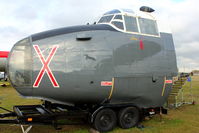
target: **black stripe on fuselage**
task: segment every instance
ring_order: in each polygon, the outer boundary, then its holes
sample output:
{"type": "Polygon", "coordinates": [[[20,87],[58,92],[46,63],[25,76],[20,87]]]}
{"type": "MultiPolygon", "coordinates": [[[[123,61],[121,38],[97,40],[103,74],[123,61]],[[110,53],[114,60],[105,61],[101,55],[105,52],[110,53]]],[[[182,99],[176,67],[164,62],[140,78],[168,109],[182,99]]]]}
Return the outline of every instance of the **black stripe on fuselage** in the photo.
{"type": "Polygon", "coordinates": [[[39,33],[32,35],[32,41],[35,41],[50,37],[59,35],[64,34],[72,33],[76,32],[87,31],[102,30],[116,31],[118,30],[116,30],[112,27],[108,25],[102,24],[98,25],[88,25],[76,26],[61,28],[47,31],[39,33]]]}

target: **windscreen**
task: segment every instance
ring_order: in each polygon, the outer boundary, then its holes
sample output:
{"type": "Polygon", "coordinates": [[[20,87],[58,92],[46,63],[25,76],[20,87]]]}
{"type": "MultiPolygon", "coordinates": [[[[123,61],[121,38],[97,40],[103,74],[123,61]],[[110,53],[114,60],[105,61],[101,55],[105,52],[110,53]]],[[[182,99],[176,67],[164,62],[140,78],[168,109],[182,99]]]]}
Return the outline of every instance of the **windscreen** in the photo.
{"type": "Polygon", "coordinates": [[[123,22],[116,21],[112,21],[111,23],[118,28],[122,30],[124,30],[123,22]]]}
{"type": "Polygon", "coordinates": [[[143,18],[139,18],[139,22],[141,33],[154,35],[158,35],[159,34],[158,31],[157,24],[155,20],[152,20],[143,18]]]}
{"type": "Polygon", "coordinates": [[[109,23],[113,17],[113,15],[109,15],[111,16],[104,16],[100,19],[98,23],[109,23]]]}
{"type": "Polygon", "coordinates": [[[22,40],[15,44],[15,45],[12,50],[10,54],[8,65],[8,68],[9,78],[13,85],[14,86],[18,87],[19,86],[30,86],[32,82],[31,83],[32,71],[32,66],[31,49],[30,42],[28,38],[27,38],[23,40],[22,40]]]}
{"type": "Polygon", "coordinates": [[[124,16],[126,28],[127,31],[134,32],[138,32],[138,28],[136,18],[134,17],[128,16],[124,16]]]}

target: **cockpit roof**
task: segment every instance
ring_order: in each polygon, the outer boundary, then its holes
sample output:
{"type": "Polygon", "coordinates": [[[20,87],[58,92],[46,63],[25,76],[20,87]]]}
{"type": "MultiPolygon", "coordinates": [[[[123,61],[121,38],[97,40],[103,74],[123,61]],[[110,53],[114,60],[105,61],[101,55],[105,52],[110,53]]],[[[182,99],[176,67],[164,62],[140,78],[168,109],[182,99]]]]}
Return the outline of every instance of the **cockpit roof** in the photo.
{"type": "Polygon", "coordinates": [[[152,14],[147,12],[139,11],[134,12],[132,9],[115,9],[111,10],[103,14],[103,16],[112,15],[116,14],[125,15],[132,16],[136,16],[144,18],[151,19],[155,20],[155,16],[152,14]]]}
{"type": "Polygon", "coordinates": [[[120,14],[129,13],[134,14],[134,11],[130,9],[114,9],[112,10],[107,12],[103,15],[108,15],[113,14],[122,13],[120,14]]]}

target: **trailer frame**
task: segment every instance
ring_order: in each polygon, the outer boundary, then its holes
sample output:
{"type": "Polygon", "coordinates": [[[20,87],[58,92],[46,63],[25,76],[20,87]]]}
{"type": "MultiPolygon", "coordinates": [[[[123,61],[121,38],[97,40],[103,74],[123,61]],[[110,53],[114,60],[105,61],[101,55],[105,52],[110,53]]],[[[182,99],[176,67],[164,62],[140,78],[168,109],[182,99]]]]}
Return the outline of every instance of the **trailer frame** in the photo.
{"type": "MultiPolygon", "coordinates": [[[[6,112],[7,113],[1,113],[0,116],[0,124],[17,124],[21,125],[22,132],[24,133],[28,133],[31,129],[33,125],[51,125],[57,130],[62,129],[58,126],[63,125],[67,125],[64,123],[60,123],[57,121],[62,120],[80,118],[85,119],[83,118],[87,118],[88,114],[88,112],[84,110],[76,109],[78,108],[67,106],[68,105],[53,104],[49,104],[51,105],[46,107],[46,104],[42,104],[40,105],[23,105],[15,106],[13,107],[13,111],[11,111],[2,107],[0,107],[0,110],[2,110],[6,112]],[[24,125],[28,125],[29,127],[26,129],[25,130],[24,125]]],[[[72,122],[69,124],[80,124],[78,123],[72,123],[72,122]]]]}
{"type": "Polygon", "coordinates": [[[68,120],[72,119],[85,120],[90,123],[94,123],[93,122],[97,113],[101,110],[109,108],[112,109],[117,112],[123,108],[130,107],[135,107],[139,110],[140,116],[140,121],[142,121],[144,117],[149,116],[151,116],[157,114],[167,114],[167,110],[161,107],[153,108],[141,109],[137,107],[133,104],[115,104],[103,103],[98,105],[76,106],[71,106],[53,103],[46,101],[45,100],[43,104],[35,105],[23,105],[13,106],[13,111],[11,111],[0,106],[0,110],[2,110],[6,112],[7,113],[1,113],[0,116],[0,124],[16,124],[20,125],[23,133],[28,133],[31,129],[33,125],[51,125],[57,130],[61,129],[60,126],[63,125],[70,125],[81,124],[86,123],[82,121],[82,123],[78,122],[79,123],[72,121],[74,122],[66,123],[61,123],[58,121],[63,120],[68,120]],[[26,128],[25,130],[25,126],[29,126],[26,128]]]}

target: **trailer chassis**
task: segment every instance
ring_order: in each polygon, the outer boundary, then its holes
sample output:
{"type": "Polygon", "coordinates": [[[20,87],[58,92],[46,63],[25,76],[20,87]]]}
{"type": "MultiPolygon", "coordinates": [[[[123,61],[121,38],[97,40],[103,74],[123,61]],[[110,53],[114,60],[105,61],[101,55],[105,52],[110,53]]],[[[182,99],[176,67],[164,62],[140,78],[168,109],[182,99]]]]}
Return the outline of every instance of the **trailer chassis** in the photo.
{"type": "MultiPolygon", "coordinates": [[[[51,105],[46,107],[46,104],[42,104],[40,105],[29,105],[15,106],[13,107],[13,111],[11,111],[2,107],[0,107],[0,110],[4,111],[6,113],[1,113],[0,116],[0,124],[17,124],[21,125],[21,128],[23,133],[28,133],[31,129],[33,124],[34,125],[51,125],[57,130],[62,129],[58,126],[62,125],[65,125],[66,123],[61,122],[60,124],[59,120],[74,119],[78,119],[83,118],[81,119],[86,119],[88,115],[88,111],[81,110],[76,108],[64,105],[56,104],[49,104],[51,105]],[[28,125],[28,128],[25,129],[25,125],[28,125]]],[[[76,123],[78,122],[70,122],[70,124],[80,124],[80,122],[76,123]]]]}
{"type": "Polygon", "coordinates": [[[50,102],[46,101],[44,101],[44,103],[40,105],[27,105],[15,106],[13,107],[13,111],[11,111],[0,106],[0,110],[2,110],[7,113],[1,113],[0,116],[0,124],[16,124],[21,125],[22,132],[24,133],[28,133],[31,129],[33,125],[51,125],[57,130],[61,129],[59,125],[80,124],[86,123],[82,121],[82,123],[78,122],[73,123],[75,122],[65,123],[59,121],[62,120],[72,120],[76,119],[81,120],[85,120],[93,124],[97,114],[101,111],[106,110],[108,109],[110,112],[110,109],[115,110],[113,111],[117,113],[122,109],[130,107],[131,108],[133,107],[138,110],[139,114],[138,118],[142,121],[144,117],[149,116],[151,116],[157,114],[167,114],[167,110],[161,107],[159,108],[155,108],[141,109],[137,107],[132,104],[115,104],[115,105],[107,103],[102,104],[98,105],[86,106],[71,106],[59,104],[54,104],[50,102]],[[24,127],[28,126],[26,129],[24,127]]]}

